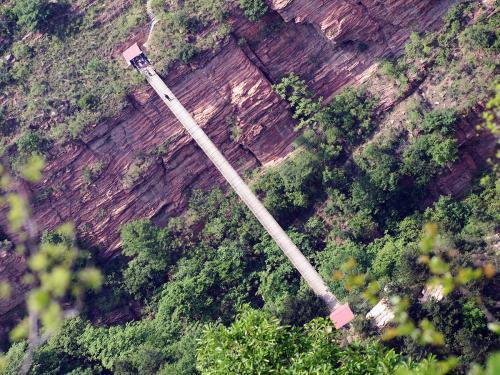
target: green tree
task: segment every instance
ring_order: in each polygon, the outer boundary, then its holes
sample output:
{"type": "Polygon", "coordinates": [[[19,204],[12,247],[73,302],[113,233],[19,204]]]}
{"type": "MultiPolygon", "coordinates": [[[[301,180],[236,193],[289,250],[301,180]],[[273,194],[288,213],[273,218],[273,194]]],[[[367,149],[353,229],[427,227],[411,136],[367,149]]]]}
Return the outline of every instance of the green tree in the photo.
{"type": "Polygon", "coordinates": [[[427,221],[440,224],[443,230],[447,231],[458,232],[464,225],[469,214],[468,208],[460,202],[455,200],[452,196],[441,196],[432,208],[428,208],[425,212],[424,216],[427,221]]]}
{"type": "Polygon", "coordinates": [[[311,152],[302,150],[302,151],[279,167],[270,170],[255,183],[254,187],[257,193],[264,195],[263,203],[269,209],[282,221],[287,222],[295,215],[303,210],[308,209],[320,192],[320,177],[317,158],[311,152]]]}
{"type": "Polygon", "coordinates": [[[17,342],[19,343],[14,343],[4,357],[0,358],[0,372],[5,375],[18,375],[25,356],[25,354],[27,347],[27,342],[17,342]]]}
{"type": "Polygon", "coordinates": [[[458,117],[456,112],[452,109],[445,109],[443,110],[437,110],[426,113],[423,120],[422,127],[425,132],[429,133],[438,132],[444,135],[448,135],[452,133],[454,129],[454,125],[457,123],[458,117]]]}
{"type": "Polygon", "coordinates": [[[143,297],[148,296],[159,283],[165,279],[167,270],[173,259],[176,254],[172,253],[172,246],[173,240],[168,229],[161,229],[157,227],[148,220],[144,219],[130,222],[124,225],[121,229],[121,238],[123,242],[123,254],[131,258],[126,269],[123,272],[123,280],[126,290],[136,297],[143,297]]]}
{"type": "Polygon", "coordinates": [[[1,62],[0,60],[0,88],[2,88],[6,86],[12,82],[13,78],[11,73],[9,64],[6,62],[2,60],[1,62]]]}
{"type": "Polygon", "coordinates": [[[256,21],[263,17],[267,13],[268,7],[264,0],[239,0],[240,5],[243,10],[245,15],[248,19],[252,21],[256,21]]]}
{"type": "Polygon", "coordinates": [[[341,348],[336,332],[332,332],[330,324],[326,319],[322,318],[311,321],[303,327],[282,326],[279,321],[262,311],[244,308],[231,326],[225,327],[219,324],[206,326],[197,350],[197,367],[202,374],[245,373],[251,374],[276,373],[305,374],[317,373],[324,374],[353,374],[362,369],[364,374],[377,374],[383,371],[390,372],[404,360],[392,350],[386,350],[376,344],[356,344],[341,348]]]}
{"type": "Polygon", "coordinates": [[[377,229],[377,225],[370,210],[368,209],[360,209],[359,211],[355,212],[353,216],[350,218],[349,223],[350,232],[354,238],[354,239],[364,241],[372,239],[377,229]]]}
{"type": "Polygon", "coordinates": [[[355,157],[356,164],[368,175],[375,186],[385,191],[393,191],[397,189],[400,176],[400,167],[399,162],[395,155],[395,145],[389,145],[385,147],[376,143],[370,143],[363,151],[361,155],[355,157]]]}
{"type": "Polygon", "coordinates": [[[373,260],[372,255],[367,252],[364,245],[351,241],[347,241],[341,244],[334,243],[332,242],[328,243],[324,251],[317,255],[318,262],[320,266],[319,270],[335,295],[340,298],[347,296],[346,285],[347,280],[343,275],[350,273],[360,274],[365,272],[373,260]],[[344,269],[345,264],[349,264],[349,269],[344,269]]]}
{"type": "Polygon", "coordinates": [[[190,321],[204,321],[220,319],[225,322],[230,321],[235,312],[237,306],[250,300],[251,285],[255,282],[257,275],[250,271],[251,254],[246,253],[244,247],[239,247],[234,242],[225,244],[215,249],[203,246],[191,250],[191,256],[180,260],[177,266],[177,271],[173,276],[173,280],[166,284],[161,292],[158,304],[158,317],[167,320],[173,317],[190,321]]]}
{"type": "Polygon", "coordinates": [[[439,167],[443,167],[450,164],[458,159],[458,147],[456,142],[454,139],[448,138],[442,139],[438,138],[432,141],[429,153],[433,162],[439,167]]]}
{"type": "Polygon", "coordinates": [[[16,141],[16,145],[19,153],[25,155],[29,155],[34,153],[38,153],[42,152],[45,143],[43,139],[38,132],[32,131],[30,130],[26,132],[16,141]]]}
{"type": "Polygon", "coordinates": [[[17,22],[19,26],[24,27],[31,31],[39,30],[44,27],[51,16],[51,13],[48,0],[16,0],[15,5],[13,9],[13,13],[17,16],[17,22]]]}
{"type": "Polygon", "coordinates": [[[480,25],[482,24],[473,25],[465,29],[461,36],[461,42],[465,44],[468,48],[490,50],[493,52],[498,53],[500,50],[500,32],[498,29],[498,24],[493,23],[496,21],[492,20],[491,25],[480,25]]]}
{"type": "Polygon", "coordinates": [[[454,161],[458,158],[458,147],[456,141],[451,138],[443,136],[435,132],[419,136],[403,151],[403,168],[404,173],[413,176],[418,186],[424,186],[428,184],[433,176],[439,171],[439,168],[443,167],[454,161]]]}
{"type": "Polygon", "coordinates": [[[272,87],[280,96],[290,104],[293,113],[292,117],[300,122],[295,129],[300,129],[306,126],[314,126],[317,120],[316,116],[320,110],[321,106],[321,98],[316,100],[303,79],[291,72],[290,74],[282,78],[280,82],[272,87]]]}
{"type": "Polygon", "coordinates": [[[99,104],[100,101],[98,97],[90,93],[88,93],[84,95],[78,100],[78,106],[82,109],[92,110],[96,110],[98,108],[99,104]]]}
{"type": "MultiPolygon", "coordinates": [[[[280,315],[286,314],[286,309],[289,308],[289,304],[302,298],[307,298],[306,286],[302,281],[300,275],[271,238],[266,235],[259,244],[255,246],[256,251],[264,256],[264,265],[263,269],[259,274],[260,281],[259,285],[258,294],[262,296],[266,308],[280,315]]],[[[310,258],[324,246],[319,241],[319,239],[300,232],[296,229],[291,228],[288,233],[293,242],[298,246],[306,257],[310,258]]]]}
{"type": "Polygon", "coordinates": [[[370,244],[370,251],[376,253],[374,260],[370,268],[371,273],[378,279],[386,278],[384,279],[394,280],[396,275],[402,268],[401,262],[403,258],[404,254],[407,250],[407,246],[403,241],[394,239],[390,237],[384,237],[383,241],[375,241],[375,243],[370,244]]]}
{"type": "Polygon", "coordinates": [[[321,129],[326,130],[333,127],[338,128],[341,132],[341,136],[347,140],[347,143],[353,144],[357,143],[366,137],[374,128],[375,124],[373,120],[374,111],[378,102],[365,91],[350,88],[344,90],[335,96],[329,104],[318,116],[321,129]]]}
{"type": "Polygon", "coordinates": [[[0,47],[0,53],[5,51],[9,46],[16,27],[15,16],[11,9],[2,8],[0,11],[0,37],[3,41],[3,43],[0,47]]]}

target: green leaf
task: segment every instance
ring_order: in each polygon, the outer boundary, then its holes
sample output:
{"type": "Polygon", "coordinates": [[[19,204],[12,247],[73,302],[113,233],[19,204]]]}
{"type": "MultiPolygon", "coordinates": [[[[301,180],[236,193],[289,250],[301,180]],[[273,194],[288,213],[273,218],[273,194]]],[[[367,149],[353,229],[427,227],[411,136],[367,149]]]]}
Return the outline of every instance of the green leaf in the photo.
{"type": "Polygon", "coordinates": [[[28,337],[29,327],[28,321],[26,317],[19,323],[17,325],[10,333],[10,337],[12,341],[19,341],[24,339],[28,337]]]}
{"type": "Polygon", "coordinates": [[[63,321],[61,308],[58,303],[53,302],[41,313],[40,317],[43,325],[46,330],[52,333],[57,332],[61,326],[63,321]]]}
{"type": "Polygon", "coordinates": [[[10,226],[13,232],[17,232],[21,228],[28,216],[28,211],[25,200],[17,194],[12,193],[7,195],[7,201],[9,205],[10,209],[8,214],[8,218],[10,226]]]}
{"type": "Polygon", "coordinates": [[[21,174],[27,181],[32,182],[37,182],[41,180],[42,176],[42,171],[45,165],[43,158],[35,154],[30,157],[28,161],[21,169],[21,174]]]}
{"type": "Polygon", "coordinates": [[[448,272],[449,270],[449,264],[444,261],[438,256],[433,256],[430,260],[429,265],[430,271],[434,274],[444,274],[448,272]]]}
{"type": "Polygon", "coordinates": [[[47,256],[47,255],[42,252],[38,252],[30,257],[28,261],[29,266],[33,271],[38,272],[39,272],[48,268],[49,264],[49,260],[47,256]]]}
{"type": "Polygon", "coordinates": [[[485,375],[495,375],[500,374],[500,351],[489,356],[487,363],[485,375]]]}
{"type": "Polygon", "coordinates": [[[95,290],[99,289],[102,285],[103,279],[101,272],[97,269],[92,267],[88,267],[80,271],[78,277],[83,286],[87,288],[95,290]]]}
{"type": "Polygon", "coordinates": [[[50,296],[48,292],[44,290],[39,289],[35,289],[29,294],[28,299],[28,307],[32,310],[39,312],[46,308],[49,305],[50,301],[50,296]]]}
{"type": "Polygon", "coordinates": [[[500,335],[500,324],[498,322],[488,323],[488,329],[497,334],[500,335]]]}
{"type": "Polygon", "coordinates": [[[9,299],[11,295],[12,291],[12,289],[10,285],[7,281],[3,281],[1,282],[0,283],[0,299],[9,299]]]}
{"type": "Polygon", "coordinates": [[[63,267],[59,266],[53,269],[50,273],[42,275],[41,276],[42,287],[47,290],[52,292],[55,296],[60,297],[64,296],[68,289],[71,279],[71,274],[69,270],[63,267]]]}

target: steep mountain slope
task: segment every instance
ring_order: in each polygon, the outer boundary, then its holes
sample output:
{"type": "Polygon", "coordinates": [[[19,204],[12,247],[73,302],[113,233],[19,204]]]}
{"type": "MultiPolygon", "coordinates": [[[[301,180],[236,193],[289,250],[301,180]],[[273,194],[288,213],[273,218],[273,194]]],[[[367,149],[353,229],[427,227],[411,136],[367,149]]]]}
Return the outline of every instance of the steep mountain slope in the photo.
{"type": "MultiPolygon", "coordinates": [[[[271,84],[292,70],[307,80],[314,92],[328,98],[345,85],[362,83],[371,75],[380,57],[400,51],[411,31],[439,27],[439,19],[453,1],[416,1],[412,4],[393,1],[384,5],[353,5],[348,1],[310,2],[273,2],[279,14],[272,13],[256,25],[245,21],[237,9],[232,18],[235,33],[215,52],[201,56],[188,66],[179,66],[168,74],[166,81],[224,153],[242,172],[281,158],[292,150],[293,126],[286,104],[272,92],[271,84]],[[242,136],[233,142],[231,135],[234,128],[242,136]]],[[[126,109],[116,118],[99,123],[80,140],[50,150],[49,163],[39,191],[41,197],[35,213],[36,220],[49,230],[66,221],[73,220],[89,243],[100,247],[109,255],[119,247],[118,229],[121,224],[138,217],[153,217],[161,224],[168,214],[179,213],[185,206],[187,197],[192,189],[220,184],[221,178],[190,140],[169,112],[149,90],[145,89],[131,95],[126,109]],[[85,169],[96,168],[90,181],[84,179],[85,169]]],[[[394,100],[394,91],[387,88],[381,93],[383,107],[389,107],[394,100]]]]}

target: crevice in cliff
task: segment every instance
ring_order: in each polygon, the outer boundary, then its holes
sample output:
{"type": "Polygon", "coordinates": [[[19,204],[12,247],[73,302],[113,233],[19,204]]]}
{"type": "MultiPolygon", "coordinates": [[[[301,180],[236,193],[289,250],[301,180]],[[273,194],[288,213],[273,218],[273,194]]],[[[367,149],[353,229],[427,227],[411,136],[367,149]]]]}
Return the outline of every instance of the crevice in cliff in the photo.
{"type": "Polygon", "coordinates": [[[260,167],[263,165],[263,164],[257,156],[249,147],[242,143],[239,143],[240,148],[253,158],[255,161],[257,166],[260,167]]]}
{"type": "Polygon", "coordinates": [[[243,44],[245,45],[240,46],[240,48],[245,55],[252,64],[259,70],[262,75],[271,85],[274,84],[273,80],[272,80],[268,70],[265,65],[262,61],[257,55],[248,43],[243,44]]]}
{"type": "Polygon", "coordinates": [[[377,30],[378,34],[381,36],[382,40],[383,43],[386,48],[390,48],[387,35],[385,34],[384,25],[389,25],[398,29],[400,29],[401,28],[397,25],[390,23],[389,20],[381,20],[373,16],[368,8],[363,2],[363,1],[360,0],[356,2],[356,5],[360,7],[368,19],[376,24],[378,29],[377,30]]]}

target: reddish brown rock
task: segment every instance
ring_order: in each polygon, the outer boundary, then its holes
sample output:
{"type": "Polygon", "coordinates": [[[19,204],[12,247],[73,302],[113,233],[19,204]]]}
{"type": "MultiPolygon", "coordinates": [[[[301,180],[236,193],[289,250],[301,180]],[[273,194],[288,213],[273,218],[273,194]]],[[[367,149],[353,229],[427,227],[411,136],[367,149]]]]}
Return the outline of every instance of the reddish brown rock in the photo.
{"type": "MultiPolygon", "coordinates": [[[[272,79],[277,79],[286,72],[292,71],[307,79],[314,91],[328,100],[334,93],[347,84],[362,84],[372,75],[380,58],[400,53],[411,32],[434,29],[439,26],[441,17],[456,0],[437,1],[429,0],[389,0],[383,1],[371,0],[355,1],[333,0],[273,0],[272,7],[288,22],[294,21],[299,24],[294,27],[290,25],[268,38],[258,46],[256,53],[267,68],[272,79]]],[[[382,91],[383,106],[389,107],[393,98],[385,98],[382,91]]]]}
{"type": "Polygon", "coordinates": [[[461,122],[456,133],[457,142],[459,143],[459,159],[450,166],[448,170],[440,176],[431,184],[429,200],[426,204],[430,204],[441,195],[451,195],[457,197],[462,197],[468,190],[477,174],[478,170],[487,166],[489,158],[495,154],[495,150],[497,146],[497,139],[490,131],[482,131],[478,133],[476,126],[482,122],[481,118],[482,108],[477,108],[477,112],[473,112],[466,120],[461,122]]]}
{"type": "Polygon", "coordinates": [[[285,21],[294,21],[298,23],[309,23],[319,30],[327,39],[335,43],[350,41],[369,43],[383,44],[396,49],[400,47],[401,39],[406,39],[409,31],[421,29],[433,24],[454,1],[419,0],[415,1],[401,0],[364,0],[360,1],[348,0],[271,0],[272,8],[279,12],[285,21]]]}
{"type": "Polygon", "coordinates": [[[0,283],[8,282],[11,290],[10,299],[0,298],[0,345],[14,323],[19,317],[23,309],[19,308],[24,305],[24,295],[28,288],[26,286],[22,280],[24,274],[26,270],[26,266],[23,257],[16,254],[13,249],[0,249],[0,283]]]}

